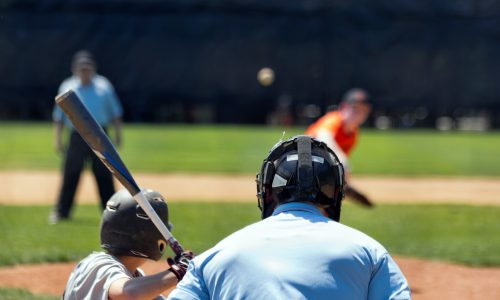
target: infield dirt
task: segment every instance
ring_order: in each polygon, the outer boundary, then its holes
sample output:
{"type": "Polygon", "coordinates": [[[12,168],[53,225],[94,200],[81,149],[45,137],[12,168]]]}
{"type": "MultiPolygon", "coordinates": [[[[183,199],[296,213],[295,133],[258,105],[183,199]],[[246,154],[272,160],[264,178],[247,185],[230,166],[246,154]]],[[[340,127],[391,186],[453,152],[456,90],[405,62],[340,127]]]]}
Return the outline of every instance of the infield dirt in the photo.
{"type": "MultiPolygon", "coordinates": [[[[385,176],[381,177],[355,176],[352,185],[367,193],[375,202],[384,203],[452,203],[500,205],[500,178],[480,177],[467,178],[463,177],[393,177],[385,176]]],[[[159,191],[171,201],[255,201],[256,188],[253,175],[187,174],[154,174],[138,173],[133,175],[140,186],[153,188],[159,191]]],[[[0,188],[3,192],[0,198],[0,203],[9,204],[52,204],[57,196],[60,183],[60,174],[53,171],[0,171],[0,188]]],[[[97,191],[94,180],[89,172],[84,172],[76,196],[78,203],[97,203],[97,191]]],[[[121,186],[116,182],[117,187],[121,186]]]]}
{"type": "MultiPolygon", "coordinates": [[[[499,299],[500,293],[500,286],[497,282],[500,278],[500,268],[474,268],[441,262],[429,261],[420,259],[396,257],[396,261],[409,281],[413,295],[413,299],[418,300],[465,299],[469,300],[478,299],[499,299]]],[[[0,269],[0,287],[18,288],[29,290],[34,293],[39,293],[60,296],[64,289],[68,277],[76,263],[57,263],[58,264],[23,265],[0,269]]],[[[150,262],[143,269],[148,275],[166,269],[166,262],[150,262]]]]}

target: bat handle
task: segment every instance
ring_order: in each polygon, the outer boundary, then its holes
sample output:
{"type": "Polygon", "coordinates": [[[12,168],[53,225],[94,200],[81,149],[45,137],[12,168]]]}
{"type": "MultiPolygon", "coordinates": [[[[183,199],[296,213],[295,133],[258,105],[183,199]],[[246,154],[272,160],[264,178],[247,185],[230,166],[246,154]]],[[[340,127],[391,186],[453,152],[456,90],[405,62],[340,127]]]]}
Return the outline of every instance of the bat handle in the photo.
{"type": "Polygon", "coordinates": [[[168,239],[168,243],[172,250],[176,255],[181,255],[184,251],[183,247],[180,244],[174,237],[170,237],[172,238],[168,239]]]}
{"type": "Polygon", "coordinates": [[[171,248],[176,255],[180,255],[184,251],[182,247],[176,239],[172,235],[166,226],[160,218],[146,198],[146,196],[138,189],[137,193],[132,196],[137,201],[139,205],[149,217],[159,231],[168,243],[171,248]]]}

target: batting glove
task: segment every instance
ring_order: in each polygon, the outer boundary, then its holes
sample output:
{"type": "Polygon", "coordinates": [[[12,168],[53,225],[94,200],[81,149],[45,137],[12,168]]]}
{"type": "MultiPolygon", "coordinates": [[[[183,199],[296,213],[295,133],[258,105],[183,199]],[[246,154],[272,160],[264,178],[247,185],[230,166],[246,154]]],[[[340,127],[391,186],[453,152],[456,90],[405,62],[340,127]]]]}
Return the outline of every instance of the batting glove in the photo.
{"type": "Polygon", "coordinates": [[[185,251],[178,255],[177,255],[173,258],[170,257],[166,259],[170,267],[169,270],[177,277],[178,281],[182,280],[182,279],[186,273],[188,267],[191,260],[193,259],[194,255],[192,251],[185,251]]]}

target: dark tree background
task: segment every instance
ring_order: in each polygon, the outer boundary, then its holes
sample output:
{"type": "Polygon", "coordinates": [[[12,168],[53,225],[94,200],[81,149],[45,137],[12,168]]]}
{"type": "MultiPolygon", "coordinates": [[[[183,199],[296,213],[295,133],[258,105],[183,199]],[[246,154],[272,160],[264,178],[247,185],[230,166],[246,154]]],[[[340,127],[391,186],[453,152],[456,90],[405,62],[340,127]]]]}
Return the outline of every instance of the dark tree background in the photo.
{"type": "Polygon", "coordinates": [[[318,0],[181,0],[1,0],[0,5],[0,119],[49,120],[58,84],[70,74],[70,61],[74,52],[83,48],[92,51],[96,57],[100,72],[112,81],[124,105],[127,121],[263,123],[270,112],[276,108],[279,99],[285,99],[296,116],[306,104],[317,104],[323,112],[328,105],[337,103],[344,91],[351,87],[363,87],[369,90],[375,102],[375,116],[381,114],[399,117],[421,113],[424,118],[412,125],[433,126],[435,117],[485,114],[495,127],[500,127],[500,22],[500,2],[487,0],[421,1],[397,0],[334,1],[318,0]],[[268,66],[274,69],[277,81],[270,87],[261,87],[256,80],[258,69],[268,66]]]}

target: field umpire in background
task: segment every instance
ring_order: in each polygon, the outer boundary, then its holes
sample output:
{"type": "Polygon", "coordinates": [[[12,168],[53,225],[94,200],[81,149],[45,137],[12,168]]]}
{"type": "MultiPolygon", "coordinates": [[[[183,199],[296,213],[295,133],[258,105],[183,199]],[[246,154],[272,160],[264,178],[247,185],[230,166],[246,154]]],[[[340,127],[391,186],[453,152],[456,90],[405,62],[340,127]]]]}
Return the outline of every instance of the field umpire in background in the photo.
{"type": "MultiPolygon", "coordinates": [[[[115,192],[111,174],[86,144],[79,134],[75,131],[70,121],[64,114],[60,108],[56,105],[53,112],[53,117],[55,129],[55,148],[58,153],[65,152],[63,170],[63,180],[56,206],[49,218],[49,222],[54,224],[61,220],[69,218],[81,172],[86,161],[91,161],[92,169],[97,182],[102,209],[104,209],[107,201],[115,192]],[[66,149],[63,145],[62,136],[64,126],[70,131],[69,144],[66,149]]],[[[115,136],[115,145],[119,146],[121,142],[121,126],[122,108],[111,83],[104,77],[96,73],[96,64],[90,52],[82,50],[76,53],[73,58],[72,65],[73,76],[63,81],[59,88],[59,94],[71,89],[75,91],[98,122],[106,130],[111,124],[114,128],[115,136]]]]}
{"type": "Polygon", "coordinates": [[[212,248],[193,259],[184,278],[169,296],[171,300],[228,299],[312,299],[387,300],[391,299],[406,300],[411,298],[408,282],[385,248],[372,238],[339,222],[345,182],[343,168],[334,152],[325,144],[308,136],[298,136],[276,144],[265,159],[257,178],[258,203],[262,213],[263,220],[246,227],[231,235],[212,248]]]}

